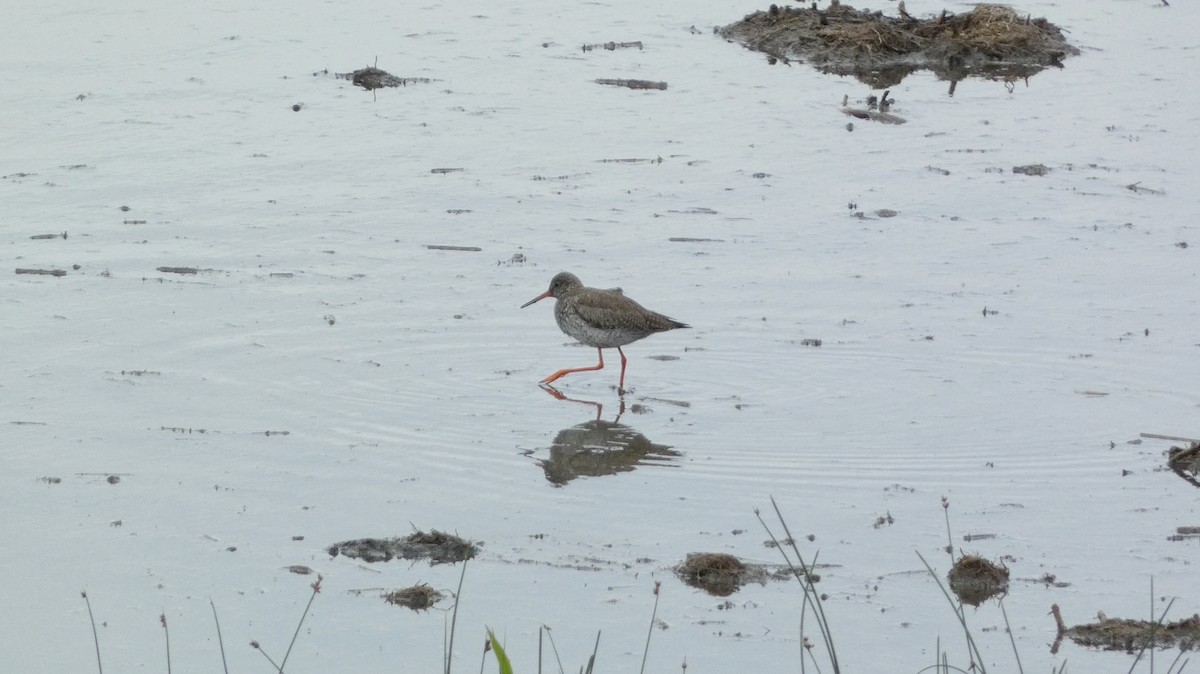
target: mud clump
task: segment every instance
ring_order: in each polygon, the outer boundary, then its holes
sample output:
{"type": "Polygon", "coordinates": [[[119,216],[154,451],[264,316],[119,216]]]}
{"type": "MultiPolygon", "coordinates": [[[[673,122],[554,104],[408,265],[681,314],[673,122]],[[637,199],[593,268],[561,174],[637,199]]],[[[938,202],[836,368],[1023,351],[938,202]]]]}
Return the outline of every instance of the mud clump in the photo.
{"type": "Polygon", "coordinates": [[[761,566],[747,564],[732,555],[721,553],[690,553],[684,562],[675,568],[676,574],[687,584],[705,591],[714,596],[728,596],[734,593],[743,585],[750,582],[765,583],[768,576],[767,570],[761,566]]]}
{"type": "Polygon", "coordinates": [[[956,562],[948,573],[949,586],[959,600],[968,605],[977,606],[988,599],[1008,591],[1009,571],[1004,565],[997,565],[981,557],[973,555],[964,555],[956,562]]]}
{"type": "Polygon", "coordinates": [[[358,539],[337,543],[326,549],[332,557],[342,555],[369,563],[390,561],[395,558],[408,559],[427,559],[433,564],[464,561],[473,557],[477,551],[478,544],[454,535],[434,530],[428,532],[418,531],[405,537],[385,539],[370,538],[358,539]]]}
{"type": "Polygon", "coordinates": [[[1118,650],[1134,653],[1146,647],[1165,648],[1178,647],[1181,651],[1196,650],[1200,645],[1200,614],[1195,614],[1189,618],[1173,622],[1163,623],[1140,620],[1108,618],[1100,613],[1097,622],[1065,627],[1058,604],[1054,604],[1051,608],[1059,631],[1052,652],[1054,652],[1064,635],[1079,645],[1107,650],[1118,650]]]}
{"type": "MultiPolygon", "coordinates": [[[[433,82],[431,78],[417,77],[399,77],[376,67],[372,66],[345,73],[335,73],[336,79],[343,79],[351,81],[354,85],[359,86],[369,91],[384,88],[406,87],[411,84],[427,84],[433,82]]],[[[314,74],[327,74],[326,70],[314,74]]]]}
{"type": "Polygon", "coordinates": [[[920,20],[908,14],[901,3],[897,18],[835,2],[825,9],[772,6],[717,30],[720,36],[766,54],[774,61],[803,60],[828,73],[853,76],[876,89],[895,85],[907,75],[919,69],[931,69],[940,79],[956,81],[970,75],[1008,79],[1026,78],[1048,67],[1060,67],[1067,56],[1080,54],[1078,49],[1067,42],[1061,29],[1047,20],[1019,14],[1007,6],[984,4],[960,15],[943,10],[940,15],[920,20]]]}
{"type": "Polygon", "coordinates": [[[408,608],[415,611],[420,611],[429,609],[438,601],[444,598],[444,594],[435,590],[426,584],[422,583],[390,592],[384,595],[384,599],[387,603],[408,608]]]}
{"type": "Polygon", "coordinates": [[[1195,486],[1200,487],[1200,442],[1193,442],[1188,448],[1173,446],[1168,450],[1168,457],[1167,466],[1180,477],[1195,486]]]}

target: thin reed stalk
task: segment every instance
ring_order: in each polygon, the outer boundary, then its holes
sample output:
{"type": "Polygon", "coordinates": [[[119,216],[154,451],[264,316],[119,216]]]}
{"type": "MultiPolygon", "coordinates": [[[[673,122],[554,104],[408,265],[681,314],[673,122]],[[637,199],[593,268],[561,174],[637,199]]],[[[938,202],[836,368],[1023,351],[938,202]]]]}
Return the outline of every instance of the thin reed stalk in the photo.
{"type": "Polygon", "coordinates": [[[212,610],[217,632],[219,648],[222,660],[223,668],[225,674],[229,673],[225,651],[223,644],[223,640],[215,605],[210,596],[210,605],[212,610]]]}
{"type": "Polygon", "coordinates": [[[311,584],[312,592],[292,637],[291,641],[279,667],[279,672],[282,674],[285,665],[296,642],[299,633],[313,603],[317,594],[320,592],[323,576],[319,574],[317,580],[311,584]]]}
{"type": "Polygon", "coordinates": [[[950,604],[963,629],[968,648],[968,656],[971,660],[970,669],[978,669],[981,674],[986,674],[986,667],[983,663],[983,659],[973,639],[966,621],[965,612],[961,604],[954,600],[937,575],[919,551],[916,553],[950,604]]]}
{"type": "MultiPolygon", "coordinates": [[[[815,589],[812,578],[812,566],[808,565],[799,551],[793,536],[774,498],[770,497],[771,503],[782,528],[796,558],[796,564],[789,558],[783,545],[766,524],[758,510],[754,511],[756,516],[783,557],[788,568],[800,583],[804,594],[804,602],[802,606],[802,621],[810,603],[813,607],[812,611],[817,621],[834,674],[840,674],[840,667],[828,622],[819,593],[815,589]],[[801,569],[795,568],[797,563],[801,569]]],[[[803,668],[804,660],[802,656],[801,663],[803,668]]]]}
{"type": "Polygon", "coordinates": [[[166,650],[167,674],[171,674],[171,660],[170,651],[169,630],[165,616],[165,612],[160,612],[160,622],[164,630],[164,634],[166,650]]]}
{"type": "Polygon", "coordinates": [[[585,674],[593,674],[594,667],[601,635],[601,631],[598,631],[593,652],[589,658],[585,671],[585,674]]]}
{"type": "Polygon", "coordinates": [[[1023,674],[1023,668],[1021,664],[1019,653],[1007,614],[1004,604],[1003,597],[999,597],[998,602],[1005,622],[1006,630],[1009,636],[1014,653],[1014,657],[1017,663],[1019,673],[1023,674]]]}
{"type": "Polygon", "coordinates": [[[282,672],[281,668],[265,651],[257,640],[252,640],[250,643],[251,647],[258,651],[271,665],[275,670],[277,672],[282,672]]]}
{"type": "MultiPolygon", "coordinates": [[[[1154,639],[1158,627],[1163,624],[1164,619],[1176,600],[1173,597],[1167,604],[1159,618],[1151,624],[1148,637],[1146,641],[1136,655],[1129,670],[1131,674],[1145,651],[1149,647],[1151,651],[1151,672],[1154,672],[1153,665],[1154,639]]],[[[1153,618],[1153,612],[1150,617],[1153,618]]]]}
{"type": "Polygon", "coordinates": [[[649,627],[640,670],[640,674],[644,674],[646,662],[648,657],[648,653],[655,623],[660,594],[661,581],[655,581],[654,594],[654,606],[652,611],[652,615],[649,627]]]}
{"type": "Polygon", "coordinates": [[[94,617],[88,596],[86,591],[81,591],[81,595],[85,602],[88,612],[94,639],[98,670],[100,674],[103,673],[98,636],[94,617]]]}
{"type": "Polygon", "coordinates": [[[545,633],[548,638],[552,648],[558,667],[559,674],[564,674],[564,669],[561,660],[561,658],[554,640],[551,628],[547,625],[542,624],[541,628],[545,633]]]}
{"type": "Polygon", "coordinates": [[[458,610],[461,600],[461,593],[468,560],[464,559],[460,578],[455,596],[455,602],[452,614],[448,644],[446,648],[445,657],[445,674],[451,674],[451,667],[457,616],[458,610]]]}
{"type": "Polygon", "coordinates": [[[950,505],[948,497],[942,495],[941,500],[945,518],[948,543],[945,549],[949,555],[951,560],[951,564],[954,564],[953,546],[953,542],[948,512],[950,505]]]}

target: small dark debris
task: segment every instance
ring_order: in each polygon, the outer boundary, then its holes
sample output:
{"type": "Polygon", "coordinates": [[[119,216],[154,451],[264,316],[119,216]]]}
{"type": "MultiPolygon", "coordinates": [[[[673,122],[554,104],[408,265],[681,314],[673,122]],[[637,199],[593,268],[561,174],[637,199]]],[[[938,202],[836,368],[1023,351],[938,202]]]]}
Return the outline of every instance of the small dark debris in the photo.
{"type": "Polygon", "coordinates": [[[1011,167],[1014,174],[1020,174],[1032,176],[1042,176],[1047,175],[1050,171],[1049,167],[1042,164],[1029,164],[1031,165],[1015,166],[1011,167]]]}
{"type": "Polygon", "coordinates": [[[805,338],[800,340],[800,344],[803,346],[816,347],[822,346],[823,342],[821,339],[809,338],[805,338]]]}
{"type": "Polygon", "coordinates": [[[384,600],[389,604],[406,607],[415,611],[427,610],[444,597],[444,594],[435,590],[426,584],[422,583],[416,585],[391,592],[384,595],[384,600]]]}
{"type": "Polygon", "coordinates": [[[65,240],[68,238],[67,232],[64,232],[52,234],[46,234],[32,235],[30,238],[33,240],[41,240],[61,238],[65,240]]]}
{"type": "Polygon", "coordinates": [[[116,475],[110,475],[105,479],[108,483],[113,485],[118,484],[121,480],[120,476],[116,475]]]}
{"type": "Polygon", "coordinates": [[[309,575],[313,573],[313,568],[303,565],[292,565],[287,567],[286,566],[286,570],[293,574],[302,575],[309,575]]]}
{"type": "Polygon", "coordinates": [[[164,273],[173,273],[183,275],[192,275],[197,274],[200,270],[194,267],[183,267],[161,266],[156,268],[157,271],[164,273]]]}
{"type": "Polygon", "coordinates": [[[879,529],[885,526],[889,526],[894,523],[894,519],[888,511],[885,515],[877,517],[873,524],[873,529],[879,529]]]}
{"type": "Polygon", "coordinates": [[[891,218],[897,216],[898,212],[894,210],[890,209],[877,209],[874,213],[877,217],[884,218],[891,218]]]}
{"type": "Polygon", "coordinates": [[[446,174],[458,172],[462,172],[466,169],[459,167],[442,167],[438,168],[429,169],[431,174],[446,174]]]}

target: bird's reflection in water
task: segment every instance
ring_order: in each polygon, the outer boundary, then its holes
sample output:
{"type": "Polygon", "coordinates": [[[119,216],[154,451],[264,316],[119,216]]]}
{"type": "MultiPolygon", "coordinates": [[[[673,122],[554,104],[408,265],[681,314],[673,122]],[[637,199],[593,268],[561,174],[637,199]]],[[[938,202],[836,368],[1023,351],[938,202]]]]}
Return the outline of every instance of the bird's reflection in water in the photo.
{"type": "Polygon", "coordinates": [[[667,445],[653,443],[640,432],[618,422],[625,409],[622,397],[620,411],[612,422],[599,419],[603,406],[597,402],[569,398],[546,384],[544,389],[556,398],[595,406],[598,410],[596,419],[562,430],[555,436],[549,451],[549,458],[538,461],[548,480],[556,486],[563,486],[577,477],[610,475],[631,471],[641,465],[670,465],[672,460],[682,455],[667,445]]]}

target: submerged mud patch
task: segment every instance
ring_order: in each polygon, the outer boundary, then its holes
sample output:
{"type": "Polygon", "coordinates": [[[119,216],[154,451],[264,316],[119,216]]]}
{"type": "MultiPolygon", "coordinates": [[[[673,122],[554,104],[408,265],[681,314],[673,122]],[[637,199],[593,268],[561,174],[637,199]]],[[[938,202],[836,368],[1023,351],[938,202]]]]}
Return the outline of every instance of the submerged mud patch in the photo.
{"type": "Polygon", "coordinates": [[[334,557],[342,555],[369,563],[390,561],[395,558],[408,559],[429,559],[432,564],[460,562],[472,558],[476,553],[479,544],[464,539],[460,537],[435,530],[428,532],[418,531],[405,537],[388,539],[366,538],[340,542],[327,548],[327,552],[334,557]]]}
{"type": "Polygon", "coordinates": [[[808,62],[826,73],[853,76],[874,88],[887,88],[900,82],[905,76],[919,69],[931,69],[939,79],[955,81],[971,76],[1010,80],[1027,78],[1048,67],[1061,67],[1066,56],[1079,54],[1079,50],[1067,42],[1061,29],[1046,19],[1022,15],[1006,6],[982,4],[960,15],[943,10],[939,16],[923,19],[910,16],[900,2],[898,18],[834,2],[826,9],[771,6],[767,11],[758,11],[717,31],[721,36],[768,55],[772,61],[797,59],[808,62]]]}

